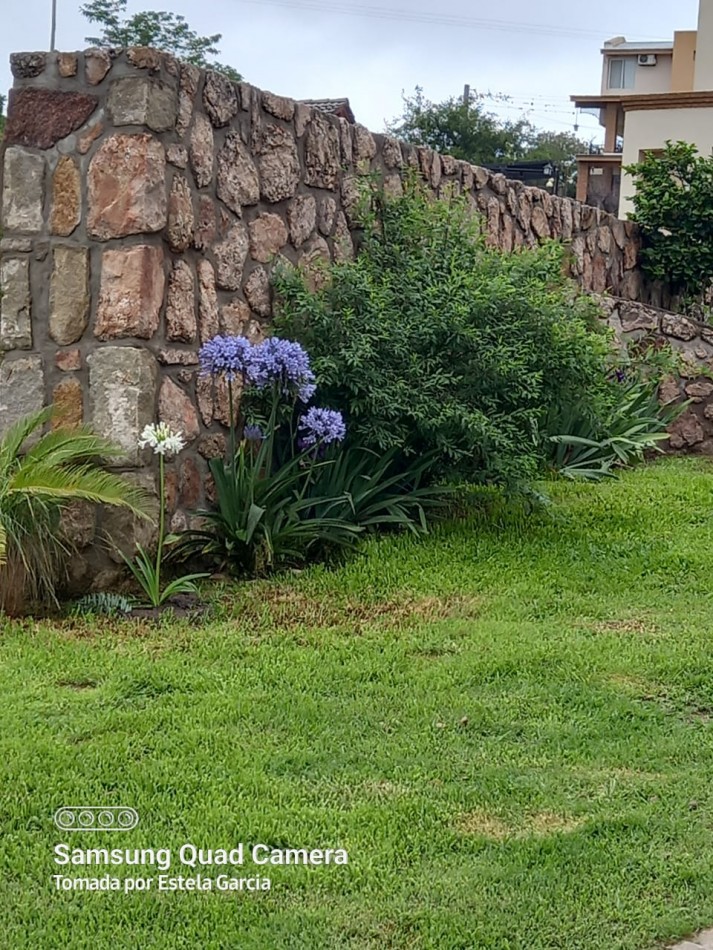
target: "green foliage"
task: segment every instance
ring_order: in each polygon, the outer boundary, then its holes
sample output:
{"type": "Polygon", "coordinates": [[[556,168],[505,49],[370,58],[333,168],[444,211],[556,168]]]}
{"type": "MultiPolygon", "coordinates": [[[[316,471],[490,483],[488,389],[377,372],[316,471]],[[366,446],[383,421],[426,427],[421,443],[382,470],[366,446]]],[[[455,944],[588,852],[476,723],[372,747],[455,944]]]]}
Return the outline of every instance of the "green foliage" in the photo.
{"type": "Polygon", "coordinates": [[[387,125],[390,133],[413,144],[427,146],[435,150],[475,164],[493,164],[530,159],[548,160],[560,165],[564,180],[568,182],[573,179],[576,168],[575,155],[587,150],[587,145],[571,133],[538,130],[523,117],[514,122],[503,121],[484,107],[484,97],[471,90],[468,101],[460,97],[451,97],[439,103],[434,103],[426,99],[422,87],[417,87],[413,96],[404,96],[403,114],[387,125]]]}
{"type": "Polygon", "coordinates": [[[632,176],[636,188],[632,218],[640,225],[644,241],[640,262],[649,279],[667,282],[673,290],[696,297],[703,294],[713,279],[713,218],[710,213],[713,200],[713,156],[700,156],[696,147],[685,143],[668,141],[662,154],[647,153],[641,162],[626,169],[632,176]]]}
{"type": "Polygon", "coordinates": [[[313,294],[297,271],[282,271],[275,284],[281,300],[276,324],[308,347],[324,398],[345,413],[353,441],[381,453],[398,446],[405,457],[421,457],[433,451],[439,459],[433,474],[474,482],[524,483],[537,475],[547,435],[542,428],[552,408],[585,396],[595,409],[604,387],[610,348],[607,336],[595,315],[596,308],[563,274],[562,250],[554,245],[508,255],[487,248],[475,220],[461,200],[432,202],[412,181],[403,197],[387,201],[378,199],[371,221],[367,221],[363,246],[357,260],[333,265],[328,283],[313,294]]]}
{"type": "Polygon", "coordinates": [[[222,33],[203,37],[191,29],[183,16],[172,12],[158,11],[142,11],[126,17],[127,0],[91,0],[80,8],[80,12],[92,23],[96,24],[102,29],[99,35],[86,38],[86,42],[99,47],[117,47],[146,46],[166,51],[185,61],[200,67],[210,68],[221,72],[234,81],[239,81],[243,78],[234,68],[213,62],[211,58],[219,54],[216,44],[222,39],[222,33]]]}
{"type": "Polygon", "coordinates": [[[646,452],[660,451],[660,443],[668,438],[667,428],[685,408],[685,404],[661,406],[658,399],[658,381],[636,379],[612,384],[617,389],[610,408],[603,419],[593,418],[585,405],[578,402],[561,408],[550,420],[547,428],[556,434],[550,437],[551,446],[550,463],[554,471],[567,478],[595,481],[615,474],[617,470],[643,460],[646,452]]]}
{"type": "Polygon", "coordinates": [[[126,616],[131,612],[135,605],[133,600],[118,594],[106,592],[88,594],[78,599],[72,606],[71,612],[73,616],[107,616],[112,618],[126,616]]]}
{"type": "Polygon", "coordinates": [[[0,95],[0,139],[1,141],[4,134],[6,119],[4,112],[5,100],[4,96],[0,95]]]}
{"type": "Polygon", "coordinates": [[[55,590],[62,573],[62,563],[68,556],[69,546],[63,538],[60,525],[60,512],[71,502],[80,501],[126,507],[138,516],[147,517],[147,504],[145,494],[118,475],[102,470],[95,460],[121,454],[113,445],[83,428],[67,431],[59,429],[40,435],[40,431],[51,418],[52,409],[45,409],[18,422],[8,429],[0,441],[0,609],[9,613],[21,609],[28,598],[56,602],[55,590]],[[37,439],[28,448],[24,448],[31,437],[37,439]]]}
{"type": "Polygon", "coordinates": [[[314,497],[307,492],[317,471],[335,463],[330,460],[315,461],[310,452],[305,452],[278,463],[275,455],[273,438],[265,438],[258,447],[244,440],[238,447],[233,464],[220,459],[211,460],[209,465],[215,484],[218,508],[199,512],[206,522],[205,529],[185,532],[176,550],[182,555],[193,554],[209,559],[223,569],[228,568],[238,573],[261,574],[280,566],[303,563],[311,551],[318,547],[343,547],[353,544],[362,528],[339,516],[345,505],[345,498],[314,497]]]}

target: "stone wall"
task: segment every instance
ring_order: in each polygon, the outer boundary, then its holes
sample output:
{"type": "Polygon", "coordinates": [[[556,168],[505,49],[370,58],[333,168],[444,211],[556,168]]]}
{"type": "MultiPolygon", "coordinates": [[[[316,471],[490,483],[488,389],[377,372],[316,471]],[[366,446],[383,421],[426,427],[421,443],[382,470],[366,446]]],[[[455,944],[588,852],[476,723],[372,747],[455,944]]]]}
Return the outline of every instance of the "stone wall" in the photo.
{"type": "MultiPolygon", "coordinates": [[[[573,273],[585,290],[666,304],[662,288],[644,288],[637,264],[639,244],[635,227],[588,206],[558,198],[424,148],[414,148],[293,101],[184,64],[156,51],[139,48],[120,51],[88,50],[82,53],[29,53],[12,56],[13,84],[2,152],[0,278],[0,430],[25,413],[54,401],[65,424],[87,423],[122,447],[118,465],[149,484],[151,459],[135,444],[143,426],[159,417],[182,429],[190,444],[170,473],[170,507],[175,529],[187,524],[188,512],[205,501],[206,459],[222,451],[228,414],[227,395],[197,376],[198,346],[218,332],[259,337],[271,313],[270,273],[280,259],[311,270],[319,261],[351,258],[360,175],[375,174],[391,194],[401,191],[403,169],[413,168],[438,195],[463,194],[484,216],[490,241],[507,251],[555,237],[571,244],[573,273]]],[[[101,515],[99,525],[77,519],[75,535],[85,543],[97,530],[125,536],[115,514],[101,515]]]]}
{"type": "Polygon", "coordinates": [[[618,339],[629,348],[634,344],[644,347],[667,345],[679,356],[679,378],[669,377],[661,386],[659,397],[662,404],[687,401],[691,404],[670,428],[670,440],[661,446],[669,453],[713,456],[713,325],[698,322],[688,317],[639,303],[612,298],[603,298],[601,302],[604,320],[613,328],[618,339]]]}

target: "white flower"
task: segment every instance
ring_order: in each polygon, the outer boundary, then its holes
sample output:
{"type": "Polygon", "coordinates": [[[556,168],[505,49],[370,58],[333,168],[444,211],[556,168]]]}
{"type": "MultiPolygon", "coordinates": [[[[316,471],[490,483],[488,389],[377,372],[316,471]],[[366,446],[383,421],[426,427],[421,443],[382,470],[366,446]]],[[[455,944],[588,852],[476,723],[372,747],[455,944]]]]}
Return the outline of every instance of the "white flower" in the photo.
{"type": "Polygon", "coordinates": [[[186,444],[181,434],[173,432],[166,423],[150,424],[144,428],[138,444],[140,448],[151,447],[156,455],[178,454],[184,448],[186,444]]]}

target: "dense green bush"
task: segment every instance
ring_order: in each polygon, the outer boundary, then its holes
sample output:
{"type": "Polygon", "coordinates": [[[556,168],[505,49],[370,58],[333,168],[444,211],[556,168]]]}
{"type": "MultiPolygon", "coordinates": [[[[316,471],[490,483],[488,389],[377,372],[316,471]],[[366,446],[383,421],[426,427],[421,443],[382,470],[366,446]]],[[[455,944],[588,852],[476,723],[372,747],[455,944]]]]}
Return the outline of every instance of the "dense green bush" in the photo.
{"type": "Polygon", "coordinates": [[[699,155],[696,147],[685,143],[668,141],[664,153],[646,153],[643,161],[626,169],[632,175],[636,190],[634,197],[634,212],[631,216],[640,226],[643,239],[641,258],[642,268],[650,279],[667,282],[674,290],[695,298],[704,293],[713,279],[713,218],[710,213],[713,200],[713,157],[699,155]]]}
{"type": "Polygon", "coordinates": [[[280,301],[277,327],[300,340],[309,350],[324,399],[345,413],[351,440],[381,452],[398,446],[405,457],[436,453],[441,465],[439,475],[474,482],[522,483],[534,477],[542,465],[548,435],[544,425],[554,407],[585,399],[594,414],[604,395],[611,351],[607,336],[599,324],[594,303],[579,294],[564,273],[562,249],[553,245],[509,255],[487,248],[478,223],[461,200],[432,201],[412,182],[403,197],[387,201],[377,198],[365,220],[363,246],[356,260],[333,265],[324,288],[311,293],[299,271],[284,270],[276,281],[280,301]]]}

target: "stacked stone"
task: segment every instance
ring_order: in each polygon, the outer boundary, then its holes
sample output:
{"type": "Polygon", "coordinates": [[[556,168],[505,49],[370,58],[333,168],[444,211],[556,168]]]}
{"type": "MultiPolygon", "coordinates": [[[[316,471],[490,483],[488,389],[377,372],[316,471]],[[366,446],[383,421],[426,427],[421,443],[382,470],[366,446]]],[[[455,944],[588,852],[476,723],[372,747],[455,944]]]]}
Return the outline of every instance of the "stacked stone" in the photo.
{"type": "MultiPolygon", "coordinates": [[[[486,217],[489,241],[507,251],[552,237],[571,242],[573,270],[585,289],[638,297],[643,292],[637,266],[638,242],[633,225],[424,148],[414,148],[286,98],[189,66],[153,49],[17,54],[11,60],[15,83],[10,97],[2,164],[0,351],[0,431],[24,414],[54,401],[63,425],[87,424],[122,447],[117,464],[148,485],[152,482],[151,459],[136,446],[141,429],[158,418],[181,430],[190,444],[168,476],[174,529],[184,527],[209,488],[205,460],[221,452],[230,414],[226,389],[198,376],[200,344],[219,332],[259,339],[272,312],[271,273],[279,263],[300,267],[317,286],[325,262],[353,257],[361,175],[376,175],[390,194],[401,193],[404,168],[414,168],[438,195],[462,194],[486,217]]],[[[119,534],[114,513],[108,523],[119,534]]]]}
{"type": "Polygon", "coordinates": [[[660,389],[661,404],[688,402],[689,406],[670,428],[670,439],[661,446],[668,452],[713,456],[713,326],[686,316],[636,302],[608,297],[601,300],[602,318],[613,329],[618,340],[630,348],[632,344],[641,347],[667,345],[678,356],[679,376],[666,378],[660,389]]]}

